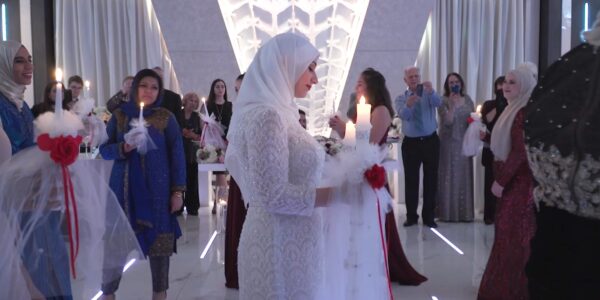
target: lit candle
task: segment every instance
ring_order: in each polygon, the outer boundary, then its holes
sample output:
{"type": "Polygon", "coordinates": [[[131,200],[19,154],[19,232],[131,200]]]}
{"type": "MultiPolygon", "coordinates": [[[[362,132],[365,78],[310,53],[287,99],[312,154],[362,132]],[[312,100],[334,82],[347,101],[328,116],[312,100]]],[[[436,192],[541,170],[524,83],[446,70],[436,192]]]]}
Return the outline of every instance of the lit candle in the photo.
{"type": "Polygon", "coordinates": [[[344,141],[349,144],[353,145],[355,143],[356,135],[356,129],[354,124],[350,121],[349,120],[346,124],[345,130],[344,141]]]}
{"type": "Polygon", "coordinates": [[[370,125],[371,104],[366,104],[365,96],[361,96],[359,103],[357,105],[357,125],[370,125]]]}
{"type": "Polygon", "coordinates": [[[209,115],[207,109],[206,105],[205,101],[206,103],[206,99],[205,97],[201,97],[203,98],[201,99],[203,103],[203,106],[207,117],[209,115]]]}
{"type": "Polygon", "coordinates": [[[84,83],[85,88],[84,93],[84,98],[89,98],[90,84],[91,83],[87,80],[85,80],[84,83]]]}
{"type": "Polygon", "coordinates": [[[482,106],[481,104],[479,105],[477,105],[476,112],[477,114],[481,114],[481,110],[482,106]]]}
{"type": "Polygon", "coordinates": [[[55,78],[57,82],[56,88],[55,101],[55,116],[58,118],[62,116],[62,108],[63,96],[62,85],[61,80],[62,82],[63,73],[61,69],[57,68],[55,71],[55,78]]]}
{"type": "Polygon", "coordinates": [[[140,103],[140,107],[139,120],[140,122],[143,121],[143,113],[144,103],[142,102],[140,103]]]}

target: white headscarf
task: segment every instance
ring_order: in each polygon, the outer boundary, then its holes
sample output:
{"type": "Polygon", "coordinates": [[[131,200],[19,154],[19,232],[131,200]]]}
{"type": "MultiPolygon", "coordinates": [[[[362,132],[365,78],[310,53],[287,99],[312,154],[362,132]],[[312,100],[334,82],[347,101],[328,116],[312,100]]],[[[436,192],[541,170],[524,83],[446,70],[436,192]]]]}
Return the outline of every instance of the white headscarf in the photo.
{"type": "Polygon", "coordinates": [[[596,20],[591,28],[587,31],[583,32],[583,35],[585,39],[588,43],[598,47],[599,45],[600,47],[600,10],[597,14],[596,20]]]}
{"type": "Polygon", "coordinates": [[[19,42],[7,40],[8,41],[0,41],[0,92],[6,96],[10,101],[14,103],[19,110],[22,108],[24,100],[24,93],[26,86],[16,83],[13,78],[13,69],[14,59],[19,49],[24,46],[19,42]]]}
{"type": "Polygon", "coordinates": [[[520,84],[520,89],[517,98],[511,101],[509,101],[507,106],[498,119],[491,134],[491,142],[490,147],[495,157],[495,160],[504,161],[506,160],[510,152],[511,146],[511,131],[515,117],[519,110],[525,106],[536,84],[536,80],[533,73],[529,67],[521,65],[515,69],[508,72],[507,75],[510,74],[514,75],[520,84]]]}
{"type": "Polygon", "coordinates": [[[311,63],[319,57],[319,52],[306,38],[298,34],[288,32],[273,37],[258,50],[244,77],[239,94],[234,104],[234,113],[232,117],[229,134],[240,128],[237,124],[239,120],[245,113],[253,110],[258,107],[266,106],[274,108],[279,114],[285,125],[298,124],[299,115],[297,106],[294,100],[294,91],[296,82],[311,63]]]}

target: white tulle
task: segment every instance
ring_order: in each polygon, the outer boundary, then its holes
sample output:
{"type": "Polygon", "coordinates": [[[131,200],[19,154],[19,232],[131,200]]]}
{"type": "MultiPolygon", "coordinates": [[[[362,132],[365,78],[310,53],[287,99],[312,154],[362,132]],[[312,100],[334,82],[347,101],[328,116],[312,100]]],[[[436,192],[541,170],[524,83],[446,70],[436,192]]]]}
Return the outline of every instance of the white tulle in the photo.
{"type": "Polygon", "coordinates": [[[224,130],[221,124],[215,120],[214,114],[209,116],[205,113],[199,113],[199,114],[203,122],[205,123],[202,129],[202,133],[200,142],[202,146],[207,145],[211,145],[217,149],[221,149],[226,150],[227,146],[223,138],[224,134],[224,130]]]}
{"type": "MultiPolygon", "coordinates": [[[[26,244],[37,230],[44,227],[50,216],[58,213],[64,222],[66,217],[65,195],[62,166],[51,160],[50,153],[33,146],[17,153],[0,166],[0,247],[0,299],[31,299],[36,288],[28,288],[27,282],[33,284],[29,278],[41,274],[30,274],[22,265],[22,258],[28,261],[45,261],[49,255],[41,248],[33,254],[23,255],[26,248],[26,244]]],[[[105,163],[104,161],[78,160],[64,169],[70,176],[77,208],[77,218],[75,219],[74,206],[69,206],[71,220],[77,221],[79,228],[79,251],[75,261],[76,278],[71,274],[66,274],[66,278],[71,278],[72,293],[74,299],[90,299],[99,289],[102,283],[112,280],[117,274],[103,271],[122,267],[129,258],[143,258],[134,233],[116,197],[108,185],[104,176],[98,173],[95,163],[105,163]]],[[[65,110],[61,117],[56,118],[52,112],[41,115],[35,122],[37,135],[48,133],[52,136],[60,136],[75,135],[83,126],[78,116],[65,110]]],[[[45,241],[69,244],[66,231],[56,236],[44,236],[45,241]]],[[[60,295],[45,293],[45,297],[60,296],[71,291],[58,291],[60,295]]],[[[51,278],[45,278],[49,285],[54,285],[51,278]]],[[[69,265],[69,260],[60,262],[69,265]]],[[[50,257],[57,257],[55,253],[51,253],[50,257]]]]}
{"type": "Polygon", "coordinates": [[[390,299],[387,284],[387,272],[382,240],[385,236],[385,216],[391,206],[391,197],[385,188],[374,190],[364,179],[364,171],[375,164],[381,164],[386,156],[387,151],[376,145],[370,145],[367,149],[346,151],[326,161],[321,186],[333,186],[332,198],[327,207],[322,209],[323,221],[323,253],[325,273],[323,288],[318,294],[318,299],[390,299]]]}
{"type": "Polygon", "coordinates": [[[156,146],[150,137],[148,131],[149,124],[143,119],[133,118],[130,123],[131,128],[129,132],[124,135],[124,139],[127,144],[135,146],[140,154],[144,154],[151,150],[158,148],[156,146]]]}
{"type": "Polygon", "coordinates": [[[473,120],[468,126],[463,139],[462,151],[463,155],[468,156],[474,156],[478,154],[482,150],[483,146],[483,142],[480,136],[481,132],[486,130],[486,127],[481,123],[480,116],[475,113],[470,113],[473,120]]]}

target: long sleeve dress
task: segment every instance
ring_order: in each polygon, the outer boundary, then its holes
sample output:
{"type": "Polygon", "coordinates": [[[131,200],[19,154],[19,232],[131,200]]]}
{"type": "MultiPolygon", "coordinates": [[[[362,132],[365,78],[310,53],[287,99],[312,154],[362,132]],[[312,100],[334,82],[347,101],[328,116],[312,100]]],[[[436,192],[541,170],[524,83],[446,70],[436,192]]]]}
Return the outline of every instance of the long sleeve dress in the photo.
{"type": "Polygon", "coordinates": [[[314,139],[298,124],[294,123],[286,126],[279,115],[273,108],[262,107],[245,114],[238,122],[239,128],[229,134],[230,142],[226,156],[226,165],[238,183],[245,200],[249,205],[246,219],[243,228],[238,253],[240,299],[314,299],[317,290],[322,281],[322,259],[320,253],[321,218],[314,212],[316,189],[324,159],[324,152],[314,139]]]}
{"type": "Polygon", "coordinates": [[[473,175],[472,158],[462,155],[462,148],[464,136],[468,126],[467,119],[474,110],[474,105],[469,96],[465,96],[465,103],[455,109],[452,120],[450,120],[445,116],[451,106],[449,98],[443,97],[442,104],[438,111],[440,122],[439,128],[440,146],[438,179],[437,202],[437,216],[442,221],[474,221],[473,175]]]}
{"type": "Polygon", "coordinates": [[[130,221],[145,256],[170,256],[175,250],[175,240],[182,235],[175,214],[170,214],[170,199],[172,191],[184,191],[186,186],[186,169],[182,138],[179,125],[173,115],[163,108],[155,108],[144,110],[144,118],[150,125],[148,129],[149,135],[157,148],[149,151],[144,155],[140,155],[135,149],[128,153],[123,152],[124,136],[130,129],[130,119],[120,108],[115,111],[108,124],[107,129],[109,140],[99,148],[103,158],[109,160],[115,160],[110,179],[110,186],[116,195],[130,221]]]}
{"type": "Polygon", "coordinates": [[[523,132],[524,112],[523,109],[516,114],[511,131],[511,150],[506,160],[502,162],[496,161],[494,171],[495,179],[504,189],[502,195],[497,204],[496,211],[494,244],[480,286],[478,299],[482,300],[489,299],[502,299],[511,300],[528,299],[527,278],[525,272],[525,266],[528,260],[530,251],[530,243],[535,231],[535,207],[533,199],[533,176],[528,164],[523,132]]]}

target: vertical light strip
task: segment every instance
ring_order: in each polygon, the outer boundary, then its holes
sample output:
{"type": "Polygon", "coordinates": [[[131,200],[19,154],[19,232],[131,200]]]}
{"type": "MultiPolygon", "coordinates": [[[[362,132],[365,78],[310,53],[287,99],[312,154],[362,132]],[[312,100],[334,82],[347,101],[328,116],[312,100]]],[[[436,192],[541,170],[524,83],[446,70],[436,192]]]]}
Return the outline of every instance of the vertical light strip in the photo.
{"type": "Polygon", "coordinates": [[[204,249],[200,257],[200,259],[204,259],[214,240],[217,235],[217,231],[215,230],[212,236],[207,244],[204,249]]]}
{"type": "Polygon", "coordinates": [[[434,233],[450,246],[458,253],[461,255],[465,255],[464,254],[461,249],[460,249],[444,236],[438,231],[436,229],[432,228],[430,228],[434,233]]]}
{"type": "Polygon", "coordinates": [[[588,18],[589,14],[589,4],[587,1],[584,5],[584,31],[587,31],[589,28],[589,22],[588,18]]]}
{"type": "MultiPolygon", "coordinates": [[[[123,274],[125,272],[135,263],[136,259],[132,259],[124,266],[123,270],[123,274]]],[[[102,295],[103,294],[102,291],[100,291],[90,300],[98,300],[102,295]]]]}
{"type": "Polygon", "coordinates": [[[6,4],[4,3],[2,3],[1,8],[2,27],[2,40],[5,41],[7,40],[7,29],[6,10],[6,4]]]}

